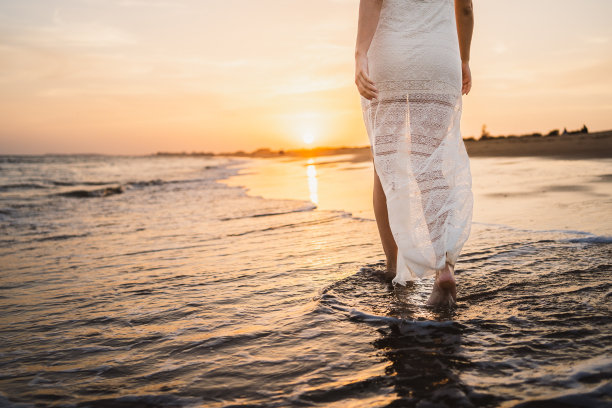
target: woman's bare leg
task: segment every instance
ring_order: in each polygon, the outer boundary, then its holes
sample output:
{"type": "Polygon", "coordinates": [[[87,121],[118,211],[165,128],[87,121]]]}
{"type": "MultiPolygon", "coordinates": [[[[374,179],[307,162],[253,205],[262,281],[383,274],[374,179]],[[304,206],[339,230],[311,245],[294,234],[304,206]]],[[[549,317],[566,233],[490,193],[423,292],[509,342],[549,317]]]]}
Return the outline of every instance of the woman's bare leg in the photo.
{"type": "Polygon", "coordinates": [[[380,237],[383,248],[386,258],[386,268],[387,268],[385,276],[390,279],[394,277],[396,273],[397,247],[389,224],[386,197],[379,178],[375,168],[374,169],[374,177],[373,200],[374,210],[380,237]]]}
{"type": "MultiPolygon", "coordinates": [[[[389,223],[386,197],[379,178],[375,168],[374,169],[374,179],[373,198],[374,210],[380,237],[386,257],[386,272],[385,277],[391,279],[396,275],[396,269],[397,253],[398,249],[391,231],[389,223]]],[[[431,306],[451,306],[455,304],[456,300],[456,282],[454,276],[454,266],[447,263],[442,270],[437,271],[434,285],[431,295],[426,303],[431,306]]]]}

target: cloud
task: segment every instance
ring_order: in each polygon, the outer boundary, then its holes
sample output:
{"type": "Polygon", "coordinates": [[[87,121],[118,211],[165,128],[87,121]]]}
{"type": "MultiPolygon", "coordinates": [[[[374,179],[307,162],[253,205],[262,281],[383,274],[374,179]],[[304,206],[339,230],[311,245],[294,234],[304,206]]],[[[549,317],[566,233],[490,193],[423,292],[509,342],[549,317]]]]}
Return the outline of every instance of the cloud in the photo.
{"type": "Polygon", "coordinates": [[[162,0],[158,1],[149,0],[143,1],[145,0],[119,0],[115,2],[117,5],[125,7],[148,7],[167,8],[171,8],[184,7],[184,5],[178,1],[171,2],[162,0]]]}
{"type": "Polygon", "coordinates": [[[151,7],[158,8],[177,9],[181,8],[185,8],[186,6],[182,1],[178,0],[171,1],[161,0],[81,0],[82,3],[91,4],[111,5],[130,8],[134,7],[151,8],[151,7]]]}
{"type": "Polygon", "coordinates": [[[497,54],[501,54],[505,53],[508,49],[508,48],[505,43],[501,42],[497,42],[493,47],[493,52],[497,54]]]}
{"type": "Polygon", "coordinates": [[[59,10],[55,10],[51,24],[41,25],[28,25],[18,24],[3,21],[0,28],[4,44],[41,48],[84,48],[89,49],[93,48],[112,47],[137,44],[138,40],[135,36],[115,26],[100,23],[95,21],[89,22],[67,22],[60,15],[59,10]]]}
{"type": "Polygon", "coordinates": [[[588,37],[584,37],[584,41],[589,44],[594,44],[598,45],[602,44],[606,44],[610,41],[608,37],[598,36],[586,36],[588,37]]]}

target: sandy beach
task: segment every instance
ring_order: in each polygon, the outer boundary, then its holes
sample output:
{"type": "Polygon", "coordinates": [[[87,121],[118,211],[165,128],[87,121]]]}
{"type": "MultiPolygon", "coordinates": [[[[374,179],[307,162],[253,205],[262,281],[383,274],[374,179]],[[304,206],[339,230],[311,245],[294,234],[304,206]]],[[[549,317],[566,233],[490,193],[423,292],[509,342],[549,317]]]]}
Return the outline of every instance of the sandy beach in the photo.
{"type": "Polygon", "coordinates": [[[512,157],[527,156],[550,157],[569,159],[612,158],[612,131],[598,132],[549,136],[527,136],[500,138],[493,138],[485,140],[466,140],[465,145],[470,157],[512,157]]]}

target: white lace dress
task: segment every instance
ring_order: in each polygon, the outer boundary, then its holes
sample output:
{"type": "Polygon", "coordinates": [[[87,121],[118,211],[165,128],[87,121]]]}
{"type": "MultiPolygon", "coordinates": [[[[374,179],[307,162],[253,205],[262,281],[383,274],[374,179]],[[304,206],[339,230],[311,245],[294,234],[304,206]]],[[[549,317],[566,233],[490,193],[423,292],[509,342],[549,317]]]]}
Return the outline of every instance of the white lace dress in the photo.
{"type": "Polygon", "coordinates": [[[397,272],[393,282],[404,285],[408,281],[433,275],[448,262],[454,265],[470,232],[473,202],[469,161],[460,132],[462,74],[453,0],[383,0],[379,22],[368,53],[369,74],[378,90],[378,97],[371,100],[361,97],[363,116],[372,150],[375,167],[386,195],[390,226],[398,248],[397,272]]]}

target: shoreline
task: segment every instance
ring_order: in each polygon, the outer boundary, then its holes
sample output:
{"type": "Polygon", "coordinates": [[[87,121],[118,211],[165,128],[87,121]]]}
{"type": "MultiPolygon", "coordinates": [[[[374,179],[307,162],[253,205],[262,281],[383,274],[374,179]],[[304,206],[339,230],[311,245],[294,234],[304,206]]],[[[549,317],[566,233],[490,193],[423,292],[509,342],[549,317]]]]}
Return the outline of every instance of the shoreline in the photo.
{"type": "MultiPolygon", "coordinates": [[[[518,136],[507,136],[489,137],[477,140],[470,138],[463,139],[469,157],[523,157],[532,156],[571,159],[612,158],[612,130],[598,132],[582,133],[573,133],[543,136],[539,134],[534,134],[518,136]]],[[[300,159],[318,157],[345,155],[353,155],[352,162],[370,161],[372,157],[370,145],[354,147],[322,147],[274,151],[266,148],[261,148],[251,152],[240,151],[223,153],[197,152],[187,153],[157,152],[152,156],[173,157],[222,157],[273,158],[300,159]]]]}
{"type": "MultiPolygon", "coordinates": [[[[610,158],[598,158],[514,157],[484,157],[474,157],[470,162],[474,200],[473,222],[537,231],[552,230],[576,231],[608,237],[612,232],[612,221],[601,219],[601,214],[609,212],[612,204],[607,198],[610,193],[610,158]]],[[[357,218],[375,221],[372,201],[373,179],[373,162],[354,155],[346,154],[329,157],[310,157],[243,158],[250,160],[249,164],[237,174],[220,181],[226,185],[243,187],[249,195],[270,199],[281,199],[298,200],[313,203],[318,210],[344,211],[357,218]]]]}
{"type": "MultiPolygon", "coordinates": [[[[554,134],[542,135],[538,133],[524,135],[494,136],[488,136],[478,139],[472,137],[462,138],[469,157],[544,157],[560,159],[601,159],[612,158],[612,130],[582,133],[576,131],[565,134],[554,134]]],[[[89,156],[162,157],[207,158],[224,157],[274,159],[279,158],[292,160],[344,155],[352,156],[351,162],[363,162],[372,160],[371,148],[369,144],[364,146],[319,147],[283,150],[274,150],[267,148],[260,148],[251,152],[239,151],[217,153],[204,151],[180,152],[159,151],[155,153],[143,154],[114,154],[86,152],[82,153],[5,154],[0,155],[4,157],[39,156],[89,156]]]]}
{"type": "Polygon", "coordinates": [[[549,157],[568,159],[612,158],[612,130],[598,132],[559,135],[553,136],[536,136],[530,135],[517,137],[489,138],[485,140],[464,140],[469,157],[524,157],[528,156],[549,157]]]}

